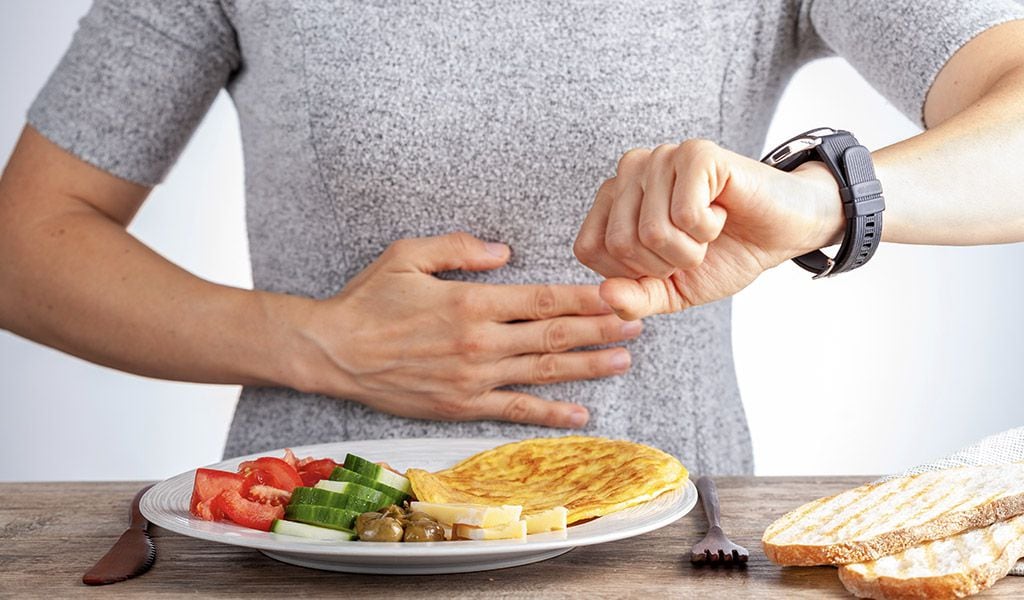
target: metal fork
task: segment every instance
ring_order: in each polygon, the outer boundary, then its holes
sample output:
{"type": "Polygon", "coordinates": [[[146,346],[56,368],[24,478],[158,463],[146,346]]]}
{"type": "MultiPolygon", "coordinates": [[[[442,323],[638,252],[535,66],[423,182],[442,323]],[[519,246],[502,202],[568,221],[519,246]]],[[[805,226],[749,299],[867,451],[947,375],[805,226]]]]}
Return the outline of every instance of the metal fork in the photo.
{"type": "Polygon", "coordinates": [[[727,537],[721,527],[719,501],[716,487],[713,481],[709,477],[703,476],[697,480],[696,484],[703,507],[709,523],[709,529],[707,535],[691,549],[691,562],[698,564],[710,563],[715,564],[745,564],[749,557],[749,552],[745,548],[734,543],[727,537]]]}

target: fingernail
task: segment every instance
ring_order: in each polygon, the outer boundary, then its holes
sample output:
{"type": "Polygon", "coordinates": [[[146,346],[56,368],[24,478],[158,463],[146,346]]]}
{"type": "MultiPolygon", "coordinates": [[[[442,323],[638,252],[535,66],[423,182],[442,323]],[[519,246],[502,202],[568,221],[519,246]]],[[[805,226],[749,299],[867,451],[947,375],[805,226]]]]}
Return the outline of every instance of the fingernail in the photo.
{"type": "Polygon", "coordinates": [[[610,360],[610,366],[617,371],[624,371],[628,369],[631,363],[631,358],[629,353],[625,351],[621,351],[613,354],[610,360]]]}
{"type": "Polygon", "coordinates": [[[485,248],[487,252],[495,256],[502,257],[506,255],[508,248],[505,244],[492,242],[485,243],[485,248]]]}
{"type": "Polygon", "coordinates": [[[586,410],[580,409],[572,412],[569,416],[568,420],[570,427],[578,428],[584,426],[588,420],[588,414],[586,410]]]}
{"type": "Polygon", "coordinates": [[[633,321],[626,321],[621,327],[621,334],[625,337],[631,338],[639,335],[643,328],[642,321],[638,320],[633,321]]]}

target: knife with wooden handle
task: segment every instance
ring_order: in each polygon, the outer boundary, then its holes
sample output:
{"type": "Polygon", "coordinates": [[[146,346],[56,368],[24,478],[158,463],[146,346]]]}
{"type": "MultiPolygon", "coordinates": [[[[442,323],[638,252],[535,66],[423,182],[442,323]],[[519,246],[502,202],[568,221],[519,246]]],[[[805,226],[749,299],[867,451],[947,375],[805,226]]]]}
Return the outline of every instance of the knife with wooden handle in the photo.
{"type": "Polygon", "coordinates": [[[83,577],[83,583],[90,585],[104,585],[123,581],[145,573],[152,565],[156,557],[156,551],[147,531],[149,522],[141,513],[139,506],[142,496],[154,485],[151,484],[139,491],[132,502],[129,528],[121,536],[113,546],[83,577]]]}

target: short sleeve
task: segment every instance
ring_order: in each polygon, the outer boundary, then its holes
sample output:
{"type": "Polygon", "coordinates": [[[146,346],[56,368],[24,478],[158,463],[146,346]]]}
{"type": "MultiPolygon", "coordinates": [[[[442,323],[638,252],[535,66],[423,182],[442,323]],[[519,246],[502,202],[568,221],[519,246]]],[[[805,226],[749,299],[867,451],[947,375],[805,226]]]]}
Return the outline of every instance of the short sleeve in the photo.
{"type": "Polygon", "coordinates": [[[163,180],[219,91],[240,64],[235,33],[218,0],[164,0],[154,1],[122,0],[97,0],[83,19],[65,55],[29,109],[28,122],[44,136],[81,159],[126,180],[150,186],[163,180]]]}
{"type": "Polygon", "coordinates": [[[810,44],[823,43],[828,49],[844,58],[866,79],[911,119],[923,126],[923,108],[927,93],[939,72],[956,51],[986,29],[1007,21],[1024,18],[1024,7],[1012,0],[804,0],[804,26],[810,33],[807,40],[810,44]]]}

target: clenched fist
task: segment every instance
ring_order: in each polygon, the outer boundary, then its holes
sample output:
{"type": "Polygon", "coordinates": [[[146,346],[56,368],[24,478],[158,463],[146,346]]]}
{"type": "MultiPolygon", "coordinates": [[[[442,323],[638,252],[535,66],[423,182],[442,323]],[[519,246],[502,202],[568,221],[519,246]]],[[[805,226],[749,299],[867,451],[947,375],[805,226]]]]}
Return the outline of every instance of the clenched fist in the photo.
{"type": "Polygon", "coordinates": [[[822,163],[808,163],[788,174],[703,140],[691,140],[681,144],[631,150],[620,159],[616,175],[602,184],[579,233],[573,250],[580,261],[608,279],[601,286],[601,296],[623,319],[635,319],[651,314],[673,312],[724,298],[738,292],[764,271],[791,258],[836,242],[841,238],[843,219],[837,183],[822,163]]]}

